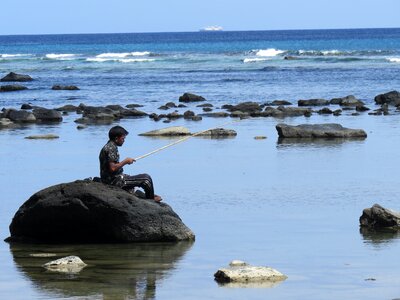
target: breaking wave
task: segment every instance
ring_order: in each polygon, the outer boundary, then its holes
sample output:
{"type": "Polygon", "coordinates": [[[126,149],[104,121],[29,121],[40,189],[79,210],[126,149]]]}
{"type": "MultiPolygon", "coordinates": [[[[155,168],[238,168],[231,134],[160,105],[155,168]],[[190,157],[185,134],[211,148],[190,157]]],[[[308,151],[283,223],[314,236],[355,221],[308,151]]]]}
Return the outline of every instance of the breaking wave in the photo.
{"type": "Polygon", "coordinates": [[[59,60],[70,60],[75,58],[76,56],[76,54],[57,54],[51,53],[53,54],[46,54],[45,57],[46,59],[59,60]]]}
{"type": "Polygon", "coordinates": [[[266,57],[272,57],[277,56],[286,52],[287,51],[282,50],[278,50],[273,48],[268,48],[270,49],[258,50],[252,50],[251,53],[253,53],[257,56],[266,57]]]}
{"type": "Polygon", "coordinates": [[[143,52],[134,52],[116,53],[103,53],[96,56],[98,58],[122,58],[140,56],[147,56],[151,54],[151,52],[145,51],[143,52]]]}
{"type": "Polygon", "coordinates": [[[124,63],[143,62],[150,62],[155,61],[155,59],[145,58],[107,58],[95,57],[93,58],[87,58],[86,61],[91,62],[101,62],[99,63],[108,62],[120,62],[124,63]]]}
{"type": "Polygon", "coordinates": [[[387,58],[386,60],[390,62],[396,63],[400,63],[400,57],[393,57],[391,58],[387,58]]]}

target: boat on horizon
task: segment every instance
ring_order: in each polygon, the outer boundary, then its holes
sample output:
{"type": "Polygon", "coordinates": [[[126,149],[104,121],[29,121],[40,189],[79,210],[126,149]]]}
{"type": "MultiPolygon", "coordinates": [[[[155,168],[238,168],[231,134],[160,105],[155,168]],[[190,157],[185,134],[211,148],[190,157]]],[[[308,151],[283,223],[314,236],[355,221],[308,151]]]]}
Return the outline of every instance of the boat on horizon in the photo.
{"type": "Polygon", "coordinates": [[[223,27],[219,26],[208,26],[206,27],[199,30],[201,31],[223,31],[223,27]]]}

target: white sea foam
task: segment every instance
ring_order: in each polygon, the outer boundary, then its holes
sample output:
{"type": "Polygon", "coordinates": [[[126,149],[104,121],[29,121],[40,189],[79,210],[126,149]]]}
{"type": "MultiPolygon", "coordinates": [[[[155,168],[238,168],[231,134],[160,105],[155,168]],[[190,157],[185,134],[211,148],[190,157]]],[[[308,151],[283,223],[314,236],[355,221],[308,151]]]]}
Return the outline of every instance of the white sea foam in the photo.
{"type": "Polygon", "coordinates": [[[268,59],[264,58],[246,58],[242,61],[245,63],[253,63],[262,61],[266,61],[268,59]]]}
{"type": "Polygon", "coordinates": [[[276,56],[285,52],[286,51],[280,50],[279,50],[272,48],[268,48],[270,49],[259,50],[255,50],[252,52],[256,52],[256,56],[267,57],[272,57],[276,56]]]}
{"type": "Polygon", "coordinates": [[[101,62],[99,63],[106,62],[120,62],[124,63],[141,62],[150,62],[155,61],[155,59],[139,58],[103,58],[95,57],[93,58],[87,58],[86,61],[91,62],[101,62]]]}
{"type": "Polygon", "coordinates": [[[145,52],[134,52],[116,53],[103,53],[96,56],[98,58],[124,58],[132,56],[143,56],[150,55],[151,53],[147,51],[143,51],[145,52]]]}
{"type": "Polygon", "coordinates": [[[400,57],[393,57],[385,59],[390,62],[399,63],[400,63],[400,57]]]}
{"type": "Polygon", "coordinates": [[[32,56],[32,54],[0,54],[0,58],[12,58],[25,57],[32,56]]]}
{"type": "Polygon", "coordinates": [[[73,54],[57,54],[51,53],[53,54],[47,54],[44,56],[48,59],[61,60],[67,60],[72,59],[77,55],[73,54]]]}
{"type": "Polygon", "coordinates": [[[326,51],[322,51],[320,52],[324,55],[328,55],[326,56],[331,55],[339,55],[343,53],[338,50],[324,50],[326,51]]]}

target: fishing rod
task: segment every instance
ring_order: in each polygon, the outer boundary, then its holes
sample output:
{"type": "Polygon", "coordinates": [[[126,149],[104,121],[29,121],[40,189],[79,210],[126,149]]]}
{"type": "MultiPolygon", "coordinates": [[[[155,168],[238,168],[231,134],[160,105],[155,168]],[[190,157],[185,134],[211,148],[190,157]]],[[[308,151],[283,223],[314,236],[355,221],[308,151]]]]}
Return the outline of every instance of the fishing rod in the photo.
{"type": "Polygon", "coordinates": [[[213,127],[187,136],[176,141],[159,148],[152,151],[148,153],[135,158],[135,161],[137,161],[144,158],[156,153],[157,153],[165,149],[175,145],[183,142],[191,138],[202,134],[209,131],[231,124],[238,122],[242,120],[240,117],[238,120],[231,121],[220,125],[220,126],[213,127]]]}

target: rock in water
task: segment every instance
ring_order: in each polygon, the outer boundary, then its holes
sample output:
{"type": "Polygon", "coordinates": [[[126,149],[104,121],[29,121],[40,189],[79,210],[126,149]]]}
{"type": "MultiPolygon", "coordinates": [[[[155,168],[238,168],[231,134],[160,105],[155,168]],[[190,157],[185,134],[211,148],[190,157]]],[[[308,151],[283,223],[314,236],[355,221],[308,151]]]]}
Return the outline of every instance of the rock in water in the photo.
{"type": "Polygon", "coordinates": [[[155,130],[139,134],[139,136],[182,136],[191,135],[190,131],[186,127],[176,126],[172,126],[174,127],[169,127],[157,130],[155,130]]]}
{"type": "Polygon", "coordinates": [[[184,93],[183,95],[179,97],[179,102],[194,102],[205,101],[207,100],[203,97],[195,94],[189,93],[184,93]]]}
{"type": "Polygon", "coordinates": [[[79,257],[75,256],[70,256],[62,258],[49,262],[43,265],[43,267],[50,271],[53,271],[65,273],[77,273],[81,271],[86,265],[79,257]]]}
{"type": "Polygon", "coordinates": [[[224,268],[220,269],[214,274],[215,280],[222,283],[231,282],[242,282],[240,283],[254,282],[271,281],[273,282],[285,280],[287,276],[274,269],[269,267],[257,266],[251,266],[244,262],[240,261],[240,263],[234,260],[229,268],[224,268]]]}
{"type": "Polygon", "coordinates": [[[17,82],[21,82],[32,81],[33,80],[29,75],[19,74],[12,72],[11,72],[8,74],[0,80],[0,81],[5,82],[10,82],[12,81],[17,82]]]}
{"type": "Polygon", "coordinates": [[[366,132],[361,129],[349,129],[344,127],[339,124],[304,124],[296,126],[287,125],[282,123],[276,125],[276,129],[280,138],[366,138],[367,136],[366,132]]]}
{"type": "Polygon", "coordinates": [[[92,242],[152,242],[190,240],[195,238],[193,233],[181,220],[169,205],[145,199],[141,199],[117,187],[90,181],[77,181],[69,183],[59,184],[40,191],[29,198],[17,211],[10,226],[11,237],[6,240],[10,242],[16,241],[27,242],[31,241],[56,243],[77,242],[81,243],[92,242]]]}
{"type": "Polygon", "coordinates": [[[387,228],[389,227],[396,228],[396,227],[400,229],[400,213],[392,210],[384,208],[378,204],[374,204],[371,208],[364,209],[362,214],[359,219],[360,223],[360,226],[370,228],[387,228]]]}

